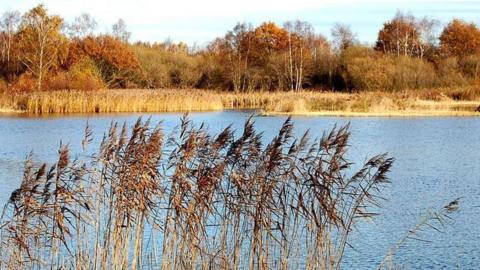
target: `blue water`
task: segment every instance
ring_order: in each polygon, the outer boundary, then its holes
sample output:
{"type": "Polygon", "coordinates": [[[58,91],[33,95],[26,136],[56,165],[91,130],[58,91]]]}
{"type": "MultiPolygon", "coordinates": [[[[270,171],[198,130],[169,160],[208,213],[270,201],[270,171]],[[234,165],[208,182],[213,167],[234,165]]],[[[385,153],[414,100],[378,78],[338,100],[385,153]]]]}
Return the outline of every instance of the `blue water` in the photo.
{"type": "MultiPolygon", "coordinates": [[[[374,118],[302,117],[293,117],[297,136],[309,128],[313,137],[318,136],[335,125],[350,124],[352,134],[348,156],[357,169],[367,158],[377,154],[387,152],[396,159],[390,175],[392,183],[384,189],[385,201],[378,217],[371,221],[362,222],[350,239],[353,249],[348,248],[343,269],[374,269],[393,245],[404,236],[408,229],[412,228],[427,210],[439,208],[452,199],[462,196],[460,212],[452,214],[452,219],[441,233],[430,230],[421,235],[431,242],[411,241],[396,254],[395,261],[405,268],[422,269],[480,269],[480,172],[480,118],[429,117],[401,118],[374,118]]],[[[42,117],[0,117],[0,206],[7,202],[10,193],[20,184],[25,157],[32,151],[37,162],[55,162],[60,141],[69,143],[72,154],[81,153],[81,142],[87,119],[94,131],[95,139],[91,148],[95,148],[112,121],[126,122],[132,125],[141,114],[111,114],[105,115],[42,117]]],[[[239,131],[252,112],[224,111],[223,112],[193,113],[189,117],[196,123],[205,122],[212,132],[216,132],[230,124],[239,131]]],[[[264,132],[265,139],[273,138],[286,117],[255,117],[257,129],[264,132]]],[[[143,117],[151,116],[154,123],[163,120],[163,126],[167,135],[178,124],[181,114],[152,114],[143,117]]]]}

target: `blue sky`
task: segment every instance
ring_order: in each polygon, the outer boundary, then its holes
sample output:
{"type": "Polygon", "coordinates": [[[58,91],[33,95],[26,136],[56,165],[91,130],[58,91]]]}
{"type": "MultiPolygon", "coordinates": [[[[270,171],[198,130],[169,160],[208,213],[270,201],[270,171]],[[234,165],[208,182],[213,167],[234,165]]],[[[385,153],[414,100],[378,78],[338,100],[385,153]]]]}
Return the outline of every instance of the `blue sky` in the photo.
{"type": "Polygon", "coordinates": [[[216,37],[221,36],[238,22],[251,22],[254,26],[264,21],[272,21],[282,25],[283,21],[299,19],[312,23],[317,32],[329,37],[331,27],[337,22],[342,22],[350,25],[357,34],[360,41],[367,43],[373,43],[379,30],[384,22],[393,17],[398,9],[405,12],[409,12],[418,17],[428,16],[446,23],[453,18],[459,18],[480,24],[480,0],[406,0],[400,1],[382,0],[336,0],[246,0],[238,1],[214,0],[109,0],[0,0],[0,13],[11,10],[25,11],[42,2],[51,13],[60,15],[68,21],[84,12],[90,13],[99,23],[98,32],[104,32],[109,31],[112,24],[121,17],[125,20],[129,29],[132,33],[132,40],[157,41],[162,41],[168,38],[174,41],[184,41],[190,44],[196,43],[201,46],[216,37]]]}

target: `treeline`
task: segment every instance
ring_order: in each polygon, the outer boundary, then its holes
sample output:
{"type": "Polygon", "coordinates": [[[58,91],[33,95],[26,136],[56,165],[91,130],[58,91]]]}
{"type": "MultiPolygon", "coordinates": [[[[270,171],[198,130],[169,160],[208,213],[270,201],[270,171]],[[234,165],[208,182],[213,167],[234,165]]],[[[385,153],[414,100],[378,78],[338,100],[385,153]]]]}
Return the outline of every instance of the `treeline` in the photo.
{"type": "Polygon", "coordinates": [[[89,14],[83,14],[71,22],[66,22],[59,16],[50,14],[41,4],[22,15],[18,12],[7,12],[1,17],[0,46],[0,89],[11,91],[70,89],[88,90],[106,88],[203,88],[239,91],[321,89],[345,91],[362,90],[398,90],[470,85],[478,82],[480,59],[480,29],[474,24],[455,19],[441,29],[439,21],[427,18],[421,19],[399,12],[379,30],[377,41],[373,46],[361,44],[348,25],[336,24],[332,30],[331,40],[316,32],[311,24],[301,21],[286,22],[282,27],[268,21],[256,27],[245,23],[239,23],[224,36],[216,39],[201,49],[190,47],[183,43],[176,44],[169,41],[159,43],[129,42],[130,36],[124,21],[120,19],[109,33],[95,34],[96,22],[89,14]]]}

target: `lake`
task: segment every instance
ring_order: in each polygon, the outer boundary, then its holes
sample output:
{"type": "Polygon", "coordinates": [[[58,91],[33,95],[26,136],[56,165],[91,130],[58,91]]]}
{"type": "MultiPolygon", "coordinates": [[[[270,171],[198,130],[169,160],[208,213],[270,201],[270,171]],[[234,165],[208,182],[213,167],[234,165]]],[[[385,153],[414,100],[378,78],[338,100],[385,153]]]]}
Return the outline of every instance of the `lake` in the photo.
{"type": "MultiPolygon", "coordinates": [[[[348,155],[349,160],[355,163],[354,168],[358,168],[368,157],[387,152],[396,159],[390,176],[392,183],[384,189],[385,201],[378,217],[372,222],[362,222],[349,240],[354,249],[348,248],[343,269],[374,269],[391,247],[404,236],[406,232],[416,224],[429,208],[438,209],[455,198],[462,197],[460,212],[452,214],[450,224],[440,233],[431,230],[422,235],[432,242],[412,241],[397,253],[395,260],[407,268],[424,269],[478,269],[480,265],[480,162],[480,118],[468,117],[362,118],[316,117],[294,117],[296,136],[310,128],[312,137],[320,136],[335,125],[343,125],[350,123],[352,133],[348,155]]],[[[4,206],[10,194],[20,184],[24,159],[32,150],[36,162],[55,162],[60,141],[70,144],[72,155],[81,152],[84,126],[89,122],[95,134],[93,149],[97,146],[112,121],[126,122],[131,126],[140,114],[112,114],[108,115],[84,115],[37,117],[0,116],[0,204],[4,206]]],[[[189,114],[195,124],[204,122],[212,132],[217,132],[231,124],[236,130],[241,130],[246,119],[251,115],[252,111],[222,111],[189,114]]],[[[286,119],[282,117],[255,117],[256,126],[259,131],[263,131],[265,140],[272,138],[286,119]]],[[[181,114],[151,114],[152,122],[163,121],[163,128],[167,134],[180,123],[181,114]]]]}

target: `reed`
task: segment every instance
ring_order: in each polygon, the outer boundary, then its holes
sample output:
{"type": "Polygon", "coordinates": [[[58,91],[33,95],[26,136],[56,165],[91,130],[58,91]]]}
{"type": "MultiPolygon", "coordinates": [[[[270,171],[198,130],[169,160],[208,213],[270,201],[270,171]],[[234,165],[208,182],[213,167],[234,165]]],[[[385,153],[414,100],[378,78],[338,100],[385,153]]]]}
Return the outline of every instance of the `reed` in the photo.
{"type": "MultiPolygon", "coordinates": [[[[275,137],[266,145],[261,133],[255,131],[253,118],[247,120],[242,131],[236,134],[230,126],[214,136],[203,125],[195,126],[185,115],[178,128],[169,135],[164,135],[160,125],[152,126],[149,121],[138,120],[131,129],[114,122],[104,136],[97,153],[73,160],[66,145],[60,145],[58,162],[49,168],[46,164],[35,166],[31,158],[26,160],[24,177],[20,187],[13,192],[0,218],[1,249],[0,254],[0,269],[140,269],[337,269],[341,267],[349,236],[357,223],[374,217],[376,209],[381,206],[383,187],[389,183],[387,175],[394,160],[385,154],[372,157],[356,173],[352,173],[351,164],[346,157],[350,135],[348,126],[333,129],[313,140],[308,131],[298,138],[293,137],[293,122],[288,118],[275,137]]],[[[87,149],[93,135],[87,124],[82,145],[87,149]]]]}
{"type": "Polygon", "coordinates": [[[396,92],[376,91],[368,92],[346,93],[315,91],[285,92],[232,92],[192,89],[160,89],[156,90],[140,89],[109,90],[93,91],[56,91],[34,92],[0,92],[0,112],[15,112],[33,114],[101,113],[136,112],[174,112],[211,111],[227,109],[259,109],[266,114],[302,114],[335,115],[479,115],[480,99],[480,90],[474,87],[453,89],[445,88],[396,92]]]}

